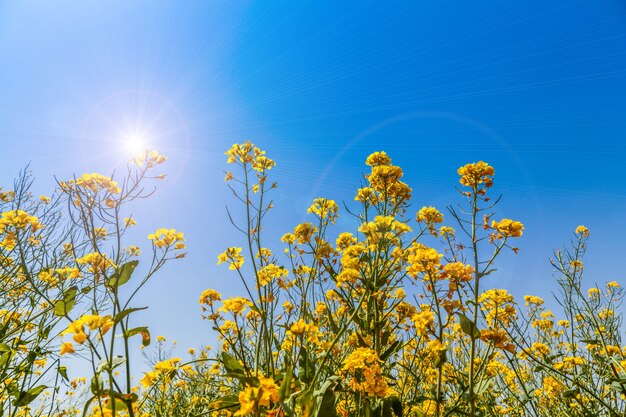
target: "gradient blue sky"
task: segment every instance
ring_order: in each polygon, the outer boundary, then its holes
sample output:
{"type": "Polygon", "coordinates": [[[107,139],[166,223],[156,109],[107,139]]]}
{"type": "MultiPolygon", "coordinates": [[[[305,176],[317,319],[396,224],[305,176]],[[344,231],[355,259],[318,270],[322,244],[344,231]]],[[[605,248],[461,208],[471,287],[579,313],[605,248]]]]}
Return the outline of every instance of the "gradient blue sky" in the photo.
{"type": "Polygon", "coordinates": [[[507,268],[490,277],[492,286],[509,288],[519,295],[534,293],[548,297],[555,286],[547,259],[553,249],[567,242],[577,224],[588,224],[592,234],[587,266],[589,281],[623,280],[626,192],[626,6],[623,0],[341,2],[267,1],[14,1],[0,2],[0,184],[10,187],[13,177],[29,162],[38,179],[36,189],[44,194],[54,186],[53,174],[61,178],[96,170],[107,173],[120,163],[124,154],[123,141],[137,131],[170,159],[165,170],[170,176],[153,198],[136,206],[138,242],[146,245],[145,234],[163,225],[185,231],[188,242],[189,258],[169,265],[146,289],[140,302],[152,305],[142,318],[151,325],[152,331],[178,340],[183,347],[200,345],[209,339],[209,324],[201,321],[197,301],[200,291],[211,286],[227,294],[239,291],[235,276],[215,265],[217,252],[240,241],[228,223],[224,205],[235,204],[223,184],[224,152],[233,142],[251,139],[279,163],[274,176],[280,182],[272,223],[277,237],[303,219],[309,202],[318,196],[350,201],[365,169],[363,160],[371,151],[384,150],[406,171],[406,180],[414,189],[414,210],[424,205],[444,206],[458,200],[456,167],[482,158],[496,167],[495,193],[505,194],[499,214],[524,221],[526,228],[519,256],[505,256],[507,268]]]}

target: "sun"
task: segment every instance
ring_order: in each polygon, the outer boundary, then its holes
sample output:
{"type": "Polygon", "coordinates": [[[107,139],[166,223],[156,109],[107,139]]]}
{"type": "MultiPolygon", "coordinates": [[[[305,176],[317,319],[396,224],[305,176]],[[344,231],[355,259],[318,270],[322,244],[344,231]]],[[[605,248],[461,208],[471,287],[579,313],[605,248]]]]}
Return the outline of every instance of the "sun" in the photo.
{"type": "Polygon", "coordinates": [[[133,134],[127,137],[124,142],[125,149],[131,154],[136,155],[143,152],[147,150],[147,142],[141,135],[133,134]]]}

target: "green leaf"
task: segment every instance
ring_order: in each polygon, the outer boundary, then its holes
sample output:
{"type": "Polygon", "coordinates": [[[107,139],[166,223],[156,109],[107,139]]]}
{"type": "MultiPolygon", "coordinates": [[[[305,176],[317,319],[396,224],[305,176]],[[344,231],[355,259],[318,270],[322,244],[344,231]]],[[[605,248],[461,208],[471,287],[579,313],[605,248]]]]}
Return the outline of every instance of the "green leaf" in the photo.
{"type": "Polygon", "coordinates": [[[398,417],[402,417],[403,407],[401,402],[397,396],[393,396],[382,399],[377,407],[378,410],[380,410],[378,414],[382,417],[394,417],[394,413],[398,417]]]}
{"type": "Polygon", "coordinates": [[[474,322],[468,318],[464,313],[458,313],[460,320],[460,324],[462,331],[473,339],[479,339],[481,334],[480,331],[474,322]]]}
{"type": "Polygon", "coordinates": [[[441,368],[447,361],[447,354],[448,348],[444,348],[439,351],[439,355],[438,356],[435,360],[433,364],[435,369],[436,368],[441,368]]]}
{"type": "Polygon", "coordinates": [[[318,403],[317,410],[315,416],[318,417],[338,417],[335,404],[336,397],[334,392],[339,383],[339,377],[335,376],[330,376],[324,383],[319,391],[315,391],[314,394],[318,403]]]}
{"type": "Polygon", "coordinates": [[[285,372],[279,390],[279,401],[283,401],[286,397],[287,399],[291,394],[291,384],[293,372],[292,368],[289,366],[285,372]]]}
{"type": "Polygon", "coordinates": [[[147,309],[149,307],[143,307],[139,308],[131,308],[125,309],[116,314],[113,319],[114,322],[117,323],[133,312],[147,309]]]}
{"type": "Polygon", "coordinates": [[[383,362],[384,361],[401,348],[401,342],[400,340],[396,340],[386,351],[381,354],[380,358],[383,362]]]}
{"type": "Polygon", "coordinates": [[[572,389],[565,390],[562,395],[566,398],[571,398],[575,397],[578,393],[578,391],[576,388],[572,388],[572,389]]]}
{"type": "Polygon", "coordinates": [[[311,382],[315,373],[315,366],[313,362],[310,358],[307,349],[301,346],[300,353],[298,363],[298,376],[300,380],[306,384],[311,382]]]}
{"type": "Polygon", "coordinates": [[[110,362],[105,358],[102,358],[99,362],[96,369],[96,373],[99,373],[105,370],[110,371],[125,363],[126,359],[122,356],[119,355],[112,358],[110,362]]]}
{"type": "Polygon", "coordinates": [[[212,411],[216,411],[235,407],[239,407],[240,403],[237,395],[226,395],[219,398],[213,402],[209,406],[212,411]]]}
{"type": "Polygon", "coordinates": [[[0,354],[0,368],[4,368],[10,357],[10,353],[8,352],[2,352],[4,353],[0,354]]]}
{"type": "Polygon", "coordinates": [[[116,288],[126,283],[130,280],[131,276],[135,269],[138,264],[138,260],[134,260],[126,263],[119,267],[112,275],[107,282],[107,286],[112,288],[116,288]]]}
{"type": "Polygon", "coordinates": [[[140,334],[142,337],[142,345],[145,346],[149,346],[150,342],[151,342],[150,333],[147,327],[146,326],[142,326],[140,327],[133,328],[125,331],[124,334],[125,337],[129,338],[135,335],[140,334]]]}
{"type": "Polygon", "coordinates": [[[61,317],[65,316],[72,310],[76,303],[76,296],[78,288],[77,286],[73,286],[68,289],[64,296],[63,300],[59,300],[54,303],[54,314],[61,317]]]}
{"type": "Polygon", "coordinates": [[[223,351],[221,355],[222,359],[222,363],[228,374],[245,375],[244,369],[240,362],[233,356],[223,351]]]}
{"type": "Polygon", "coordinates": [[[103,383],[102,379],[99,374],[97,374],[92,377],[90,385],[90,389],[93,394],[97,396],[100,394],[103,388],[103,383]]]}
{"type": "Polygon", "coordinates": [[[398,417],[402,417],[403,413],[403,405],[400,399],[396,396],[392,396],[392,397],[385,399],[391,402],[391,407],[393,411],[396,415],[398,417]]]}
{"type": "Polygon", "coordinates": [[[22,391],[18,396],[13,402],[14,407],[22,407],[27,405],[33,401],[42,392],[49,387],[42,385],[30,389],[27,391],[22,391]]]}
{"type": "Polygon", "coordinates": [[[64,379],[69,382],[69,379],[67,373],[67,367],[65,366],[59,366],[57,370],[58,372],[63,378],[64,379]]]}
{"type": "Polygon", "coordinates": [[[486,378],[476,383],[475,387],[474,388],[474,394],[479,395],[486,391],[490,386],[490,378],[486,378]]]}

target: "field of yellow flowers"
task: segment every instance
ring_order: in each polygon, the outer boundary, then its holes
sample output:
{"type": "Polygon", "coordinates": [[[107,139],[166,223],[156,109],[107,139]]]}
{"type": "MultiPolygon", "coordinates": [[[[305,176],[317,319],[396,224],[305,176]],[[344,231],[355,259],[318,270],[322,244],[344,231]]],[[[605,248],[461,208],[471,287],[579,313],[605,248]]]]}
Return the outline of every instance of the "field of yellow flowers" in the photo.
{"type": "Polygon", "coordinates": [[[317,197],[308,209],[310,221],[297,225],[278,242],[266,242],[263,223],[273,209],[271,197],[277,187],[270,177],[277,164],[251,143],[234,144],[225,154],[233,170],[226,173],[226,183],[243,209],[243,218],[230,217],[234,231],[245,235],[243,247],[226,247],[216,260],[241,280],[245,293],[228,299],[212,288],[199,294],[199,311],[218,337],[219,346],[201,351],[190,349],[188,359],[170,357],[162,342],[148,372],[132,376],[130,361],[137,361],[135,341],[151,345],[149,323],[137,322],[136,296],[165,264],[185,257],[185,238],[181,231],[163,228],[148,236],[152,245],[140,248],[128,241],[127,231],[137,223],[129,214],[134,200],[149,197],[154,182],[163,179],[152,171],[167,159],[155,151],[142,153],[130,162],[123,176],[115,178],[93,173],[60,182],[53,195],[37,197],[30,192],[32,177],[22,174],[11,189],[0,190],[0,308],[0,416],[22,417],[101,416],[155,417],[246,416],[364,417],[481,416],[626,416],[626,346],[621,345],[623,289],[615,281],[587,289],[583,281],[584,257],[590,230],[583,226],[576,227],[571,247],[555,251],[552,261],[561,291],[559,312],[547,310],[542,299],[531,294],[518,301],[505,289],[494,288],[490,277],[502,252],[517,251],[516,242],[523,236],[524,224],[497,214],[498,199],[491,195],[496,170],[482,161],[459,167],[458,200],[442,211],[432,207],[410,209],[411,187],[402,181],[403,172],[384,151],[368,156],[364,187],[355,191],[359,211],[342,210],[335,201],[317,197]],[[68,378],[68,368],[81,360],[89,372],[75,379],[68,378]],[[338,215],[353,218],[353,231],[336,230],[338,215]],[[281,244],[285,253],[268,249],[281,244]]]}

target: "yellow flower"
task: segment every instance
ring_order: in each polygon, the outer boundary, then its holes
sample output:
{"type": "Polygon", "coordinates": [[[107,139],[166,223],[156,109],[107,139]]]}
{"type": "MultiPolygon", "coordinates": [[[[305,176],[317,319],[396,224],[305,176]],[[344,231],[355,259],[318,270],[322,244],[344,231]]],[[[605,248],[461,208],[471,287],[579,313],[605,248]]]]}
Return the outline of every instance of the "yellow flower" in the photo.
{"type": "Polygon", "coordinates": [[[454,282],[467,282],[471,281],[473,277],[474,269],[471,265],[465,264],[461,262],[453,262],[447,264],[443,266],[444,272],[444,277],[449,279],[454,282]]]}
{"type": "Polygon", "coordinates": [[[589,235],[589,230],[586,226],[580,225],[576,228],[575,233],[583,237],[588,237],[589,235]]]}
{"type": "Polygon", "coordinates": [[[413,315],[412,320],[415,326],[417,334],[420,336],[425,336],[434,330],[433,326],[435,321],[435,316],[433,312],[429,310],[423,310],[413,315]]]}
{"type": "Polygon", "coordinates": [[[486,312],[486,318],[487,322],[491,327],[497,323],[505,326],[511,323],[516,317],[516,310],[514,306],[514,297],[504,289],[491,289],[481,294],[478,299],[481,309],[486,312]]]}
{"type": "Polygon", "coordinates": [[[525,301],[527,306],[530,305],[534,305],[539,306],[544,304],[544,302],[542,298],[541,298],[537,296],[527,295],[523,297],[525,301]]]}
{"type": "Polygon", "coordinates": [[[73,344],[70,342],[63,342],[61,346],[60,353],[60,355],[63,355],[67,353],[75,353],[75,350],[73,344]]]}
{"type": "Polygon", "coordinates": [[[415,406],[419,409],[421,414],[425,416],[433,416],[437,415],[437,410],[439,409],[440,414],[442,411],[443,407],[442,405],[438,405],[436,401],[431,399],[427,399],[419,406],[415,406]]]}
{"type": "Polygon", "coordinates": [[[573,269],[577,269],[579,270],[583,268],[583,264],[581,261],[577,260],[572,260],[571,262],[570,260],[570,265],[573,269]]]}
{"type": "Polygon", "coordinates": [[[439,253],[434,249],[430,248],[418,243],[416,243],[409,248],[408,263],[407,271],[412,277],[417,278],[419,274],[425,273],[426,274],[433,274],[439,270],[440,266],[440,261],[443,255],[439,253]]]}
{"type": "Polygon", "coordinates": [[[236,297],[224,300],[223,301],[223,306],[218,309],[219,312],[230,312],[234,314],[239,314],[243,312],[247,307],[253,305],[248,299],[241,297],[236,297]]]}
{"type": "Polygon", "coordinates": [[[296,226],[294,230],[294,234],[298,242],[298,243],[302,244],[309,243],[313,234],[316,232],[317,228],[312,225],[313,224],[306,222],[308,223],[303,223],[296,226]]]}
{"type": "Polygon", "coordinates": [[[230,247],[224,252],[218,255],[218,260],[217,265],[228,262],[229,264],[229,269],[232,270],[240,269],[244,263],[244,258],[241,254],[242,248],[240,247],[230,247]]]}
{"type": "Polygon", "coordinates": [[[427,207],[423,206],[420,210],[417,215],[417,222],[425,222],[428,226],[436,223],[442,223],[444,219],[443,214],[433,207],[427,207]]]}
{"type": "Polygon", "coordinates": [[[61,188],[65,191],[74,189],[74,185],[83,189],[95,192],[102,190],[112,194],[120,194],[121,189],[116,182],[109,177],[96,173],[87,174],[87,173],[74,181],[71,180],[61,184],[61,188]]]}
{"type": "Polygon", "coordinates": [[[162,155],[161,155],[155,150],[150,151],[146,150],[136,155],[131,161],[131,162],[136,164],[138,167],[142,167],[145,163],[149,169],[156,165],[164,163],[168,158],[162,155]]]}
{"type": "Polygon", "coordinates": [[[5,233],[8,228],[11,228],[15,230],[22,230],[29,227],[31,232],[34,233],[43,227],[40,223],[37,217],[33,216],[22,210],[10,210],[12,211],[3,212],[0,217],[0,234],[5,233]]]}
{"type": "Polygon", "coordinates": [[[160,248],[168,248],[174,245],[174,249],[185,249],[184,236],[182,232],[179,232],[174,229],[159,228],[154,234],[149,234],[148,237],[153,243],[154,246],[160,248]]]}
{"type": "Polygon", "coordinates": [[[312,213],[316,215],[321,219],[325,219],[328,218],[333,224],[337,218],[338,207],[335,201],[324,198],[316,198],[313,203],[308,209],[308,213],[312,213]]]}
{"type": "Polygon", "coordinates": [[[390,157],[383,151],[379,152],[375,152],[369,155],[367,158],[365,163],[369,166],[390,165],[392,161],[390,157]]]}
{"type": "Polygon", "coordinates": [[[461,177],[459,181],[462,185],[474,188],[478,188],[483,183],[487,189],[493,185],[493,178],[495,171],[493,167],[482,161],[478,161],[480,162],[467,164],[457,170],[458,173],[461,177]]]}
{"type": "Polygon", "coordinates": [[[209,306],[212,306],[214,301],[218,301],[221,300],[221,294],[218,292],[212,289],[205,289],[207,290],[203,291],[200,297],[199,303],[201,304],[205,304],[209,306]]]}
{"type": "Polygon", "coordinates": [[[514,221],[510,219],[503,219],[498,222],[496,221],[492,221],[491,228],[497,230],[502,236],[507,237],[518,237],[522,236],[524,228],[523,224],[518,221],[514,221]]]}
{"type": "Polygon", "coordinates": [[[146,388],[151,386],[158,382],[169,383],[174,375],[174,371],[178,368],[178,364],[181,360],[181,358],[171,358],[159,362],[155,364],[153,370],[149,372],[146,372],[140,382],[146,388]]]}
{"type": "Polygon", "coordinates": [[[239,399],[240,407],[238,411],[233,414],[233,416],[246,416],[254,413],[261,407],[270,407],[272,403],[277,403],[279,400],[279,387],[272,378],[269,378],[259,375],[259,387],[249,386],[240,392],[238,397],[239,399]]]}
{"type": "Polygon", "coordinates": [[[364,204],[366,203],[372,205],[378,203],[378,198],[374,189],[369,187],[365,187],[357,190],[357,193],[354,200],[359,201],[364,204]]]}
{"type": "Polygon", "coordinates": [[[452,227],[446,226],[442,226],[441,228],[440,226],[439,233],[440,235],[445,237],[449,237],[453,238],[455,235],[455,231],[452,227]]]}
{"type": "Polygon", "coordinates": [[[393,216],[376,216],[372,222],[363,223],[359,228],[358,231],[364,233],[370,243],[376,244],[380,242],[385,242],[390,241],[403,234],[411,231],[411,228],[403,222],[395,220],[393,216]]]}
{"type": "Polygon", "coordinates": [[[373,397],[384,397],[388,389],[387,383],[383,375],[379,358],[375,351],[369,348],[357,348],[343,361],[342,373],[349,377],[348,385],[354,390],[362,392],[373,397]]]}
{"type": "Polygon", "coordinates": [[[270,283],[272,280],[287,277],[288,273],[287,269],[283,267],[279,267],[272,263],[264,266],[258,271],[258,283],[260,287],[262,287],[270,283]]]}
{"type": "Polygon", "coordinates": [[[104,273],[107,269],[112,268],[116,268],[116,265],[110,260],[108,258],[106,254],[95,252],[86,255],[75,260],[80,265],[88,265],[88,271],[96,274],[100,274],[104,273]]]}
{"type": "Polygon", "coordinates": [[[296,240],[296,236],[292,233],[286,233],[281,237],[281,241],[288,244],[294,244],[296,240]]]}
{"type": "Polygon", "coordinates": [[[531,346],[531,349],[534,353],[542,356],[546,356],[550,354],[550,348],[546,345],[544,343],[536,342],[531,346]]]}
{"type": "Polygon", "coordinates": [[[124,219],[124,223],[125,227],[130,227],[136,225],[137,223],[135,219],[131,217],[125,217],[124,219]]]}
{"type": "Polygon", "coordinates": [[[139,256],[141,252],[141,250],[139,247],[132,245],[129,246],[129,247],[125,249],[125,251],[128,255],[133,256],[139,256]]]}

